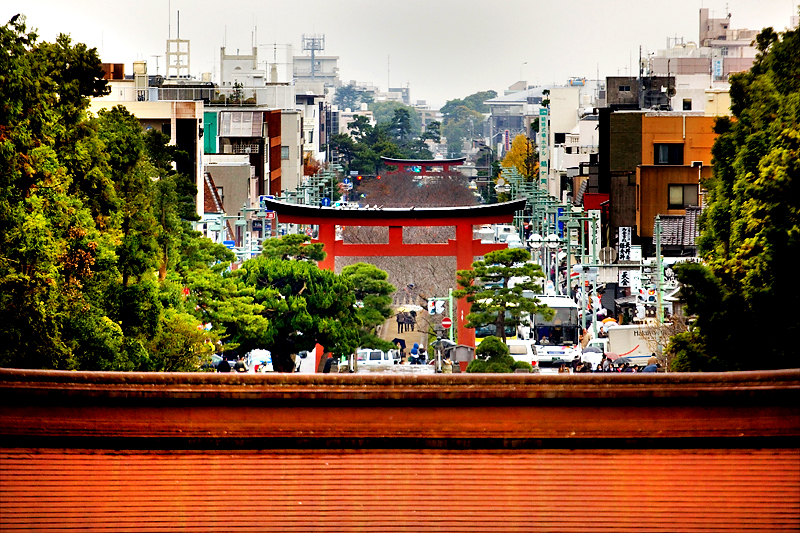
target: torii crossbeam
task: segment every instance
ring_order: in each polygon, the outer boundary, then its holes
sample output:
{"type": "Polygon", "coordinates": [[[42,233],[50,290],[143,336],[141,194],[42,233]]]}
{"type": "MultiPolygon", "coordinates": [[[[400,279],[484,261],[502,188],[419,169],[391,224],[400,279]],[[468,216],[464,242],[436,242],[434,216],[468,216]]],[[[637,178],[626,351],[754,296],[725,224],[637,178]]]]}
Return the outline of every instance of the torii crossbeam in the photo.
{"type": "MultiPolygon", "coordinates": [[[[320,268],[334,270],[336,257],[439,256],[455,256],[458,270],[470,269],[475,257],[484,255],[489,252],[506,248],[506,243],[483,243],[473,237],[473,226],[480,225],[512,222],[515,212],[524,209],[526,200],[522,199],[503,203],[473,206],[418,208],[355,209],[312,206],[286,203],[271,199],[265,199],[265,209],[275,211],[280,222],[319,226],[319,238],[313,242],[322,243],[327,254],[325,259],[319,263],[320,268]],[[412,226],[455,226],[457,236],[446,243],[432,244],[408,244],[403,242],[403,228],[412,226]],[[389,228],[389,242],[373,244],[346,244],[340,239],[336,240],[336,225],[343,226],[369,226],[389,228]]],[[[470,346],[475,346],[474,329],[465,328],[466,318],[470,311],[470,304],[464,298],[457,301],[458,343],[470,346]]]]}

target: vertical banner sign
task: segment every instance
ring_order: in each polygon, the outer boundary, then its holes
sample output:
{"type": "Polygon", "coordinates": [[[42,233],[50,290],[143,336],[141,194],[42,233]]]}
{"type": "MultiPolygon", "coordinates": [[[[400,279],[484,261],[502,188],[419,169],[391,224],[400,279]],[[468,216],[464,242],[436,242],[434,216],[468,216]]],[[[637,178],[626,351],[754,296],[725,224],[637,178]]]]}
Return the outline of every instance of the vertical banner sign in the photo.
{"type": "Polygon", "coordinates": [[[719,58],[714,58],[712,63],[713,75],[716,79],[722,78],[723,74],[723,60],[720,56],[719,58]]]}
{"type": "Polygon", "coordinates": [[[626,270],[619,270],[619,277],[618,281],[619,287],[631,287],[631,279],[630,272],[632,271],[626,270]]]}
{"type": "Polygon", "coordinates": [[[586,215],[595,219],[594,223],[590,221],[589,234],[589,251],[593,264],[598,260],[601,243],[601,229],[600,210],[588,210],[586,215]]]}
{"type": "Polygon", "coordinates": [[[511,147],[510,130],[506,129],[505,131],[504,129],[504,152],[507,153],[510,151],[511,147]]]}
{"type": "Polygon", "coordinates": [[[618,261],[631,261],[631,241],[632,227],[619,227],[618,244],[618,261]]]}
{"type": "Polygon", "coordinates": [[[548,109],[542,107],[539,111],[539,137],[540,175],[540,184],[546,186],[549,172],[548,130],[548,109]]]}

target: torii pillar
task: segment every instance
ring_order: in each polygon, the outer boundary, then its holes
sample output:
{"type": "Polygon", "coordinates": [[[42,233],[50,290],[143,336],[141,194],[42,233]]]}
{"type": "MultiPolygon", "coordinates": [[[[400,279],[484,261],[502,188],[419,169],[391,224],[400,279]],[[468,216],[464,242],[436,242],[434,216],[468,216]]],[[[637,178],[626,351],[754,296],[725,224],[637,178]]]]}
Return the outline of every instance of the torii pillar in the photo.
{"type": "MultiPolygon", "coordinates": [[[[474,258],[496,250],[505,249],[508,245],[501,243],[483,243],[473,237],[473,227],[477,225],[513,222],[514,213],[524,209],[526,200],[522,199],[504,203],[473,206],[429,208],[345,209],[292,204],[266,199],[266,209],[275,211],[280,222],[319,226],[318,242],[323,244],[326,258],[318,263],[320,268],[334,270],[336,257],[386,257],[455,256],[458,270],[471,269],[474,258]],[[346,244],[340,239],[336,239],[336,226],[364,226],[389,227],[389,243],[346,244]],[[455,226],[455,239],[450,239],[447,243],[427,244],[403,243],[403,226],[455,226]]],[[[457,300],[456,311],[458,343],[475,347],[475,330],[464,326],[471,307],[465,297],[457,300]]]]}

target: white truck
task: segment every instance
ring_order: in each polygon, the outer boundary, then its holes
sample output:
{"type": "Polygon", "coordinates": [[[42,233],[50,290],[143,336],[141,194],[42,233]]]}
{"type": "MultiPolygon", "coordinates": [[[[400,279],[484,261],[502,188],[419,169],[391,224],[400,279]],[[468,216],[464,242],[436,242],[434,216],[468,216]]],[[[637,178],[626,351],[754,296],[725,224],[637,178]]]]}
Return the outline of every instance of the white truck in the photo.
{"type": "Polygon", "coordinates": [[[609,327],[607,338],[592,338],[587,346],[595,346],[601,349],[605,352],[611,352],[615,353],[621,357],[626,357],[630,359],[632,363],[642,366],[646,366],[648,358],[652,355],[652,351],[648,349],[645,341],[641,336],[641,330],[642,326],[635,324],[609,327]]]}
{"type": "Polygon", "coordinates": [[[498,224],[494,226],[495,238],[495,242],[501,243],[505,243],[509,235],[518,235],[518,231],[515,226],[511,225],[498,224]]]}

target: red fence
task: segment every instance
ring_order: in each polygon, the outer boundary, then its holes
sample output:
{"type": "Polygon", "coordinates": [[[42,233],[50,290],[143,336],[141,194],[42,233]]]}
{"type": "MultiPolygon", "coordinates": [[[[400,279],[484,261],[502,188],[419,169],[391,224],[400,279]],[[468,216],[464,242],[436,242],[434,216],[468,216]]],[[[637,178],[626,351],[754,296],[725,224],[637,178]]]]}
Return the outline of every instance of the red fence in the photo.
{"type": "Polygon", "coordinates": [[[444,375],[432,376],[153,374],[76,373],[0,370],[0,530],[60,531],[687,531],[796,530],[800,527],[800,371],[714,374],[598,375],[444,375]]]}

